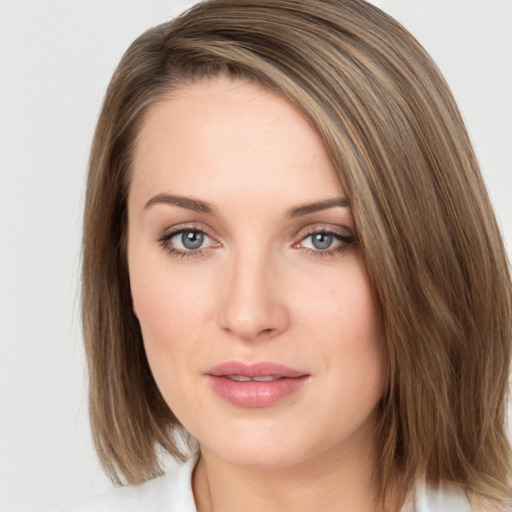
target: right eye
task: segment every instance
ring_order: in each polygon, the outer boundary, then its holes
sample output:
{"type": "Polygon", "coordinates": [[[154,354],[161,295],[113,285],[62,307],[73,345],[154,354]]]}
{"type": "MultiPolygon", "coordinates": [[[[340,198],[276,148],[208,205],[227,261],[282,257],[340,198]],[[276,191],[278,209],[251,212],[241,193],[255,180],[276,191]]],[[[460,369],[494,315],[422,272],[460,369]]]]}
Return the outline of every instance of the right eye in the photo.
{"type": "Polygon", "coordinates": [[[180,228],[180,229],[166,233],[159,241],[162,245],[169,253],[183,257],[200,255],[204,250],[210,247],[214,247],[219,244],[216,242],[203,231],[198,229],[186,229],[180,228]]]}
{"type": "Polygon", "coordinates": [[[186,230],[173,236],[169,241],[173,243],[181,250],[195,250],[200,249],[204,242],[207,237],[203,232],[197,231],[186,230]]]}

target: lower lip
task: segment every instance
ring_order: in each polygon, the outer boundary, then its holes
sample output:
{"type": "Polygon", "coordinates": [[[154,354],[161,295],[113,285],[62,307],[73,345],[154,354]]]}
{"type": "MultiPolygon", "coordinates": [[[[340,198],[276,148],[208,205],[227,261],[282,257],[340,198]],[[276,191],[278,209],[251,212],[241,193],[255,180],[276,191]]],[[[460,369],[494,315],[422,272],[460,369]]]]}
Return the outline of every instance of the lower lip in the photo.
{"type": "Polygon", "coordinates": [[[303,376],[294,378],[282,378],[272,381],[263,382],[251,381],[244,382],[236,381],[220,376],[212,376],[208,376],[210,384],[215,392],[223,399],[236,406],[247,408],[260,408],[272,405],[289,395],[299,390],[305,383],[307,376],[303,376]]]}

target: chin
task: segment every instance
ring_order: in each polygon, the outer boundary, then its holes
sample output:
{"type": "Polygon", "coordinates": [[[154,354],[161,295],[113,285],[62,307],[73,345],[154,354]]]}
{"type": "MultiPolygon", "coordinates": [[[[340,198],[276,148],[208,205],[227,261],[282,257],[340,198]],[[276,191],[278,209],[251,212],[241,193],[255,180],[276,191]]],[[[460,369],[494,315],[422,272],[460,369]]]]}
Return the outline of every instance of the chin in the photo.
{"type": "Polygon", "coordinates": [[[239,450],[235,448],[225,452],[217,454],[218,457],[222,457],[225,461],[238,466],[250,468],[269,469],[273,469],[286,468],[297,464],[302,461],[297,451],[292,450],[288,451],[276,446],[272,447],[262,447],[254,445],[252,448],[246,446],[239,450]]]}
{"type": "Polygon", "coordinates": [[[288,467],[301,462],[307,455],[303,440],[301,442],[297,433],[289,430],[277,431],[270,425],[253,426],[240,426],[234,429],[224,430],[222,434],[215,436],[210,435],[201,445],[216,456],[231,464],[246,467],[272,469],[288,467]]]}

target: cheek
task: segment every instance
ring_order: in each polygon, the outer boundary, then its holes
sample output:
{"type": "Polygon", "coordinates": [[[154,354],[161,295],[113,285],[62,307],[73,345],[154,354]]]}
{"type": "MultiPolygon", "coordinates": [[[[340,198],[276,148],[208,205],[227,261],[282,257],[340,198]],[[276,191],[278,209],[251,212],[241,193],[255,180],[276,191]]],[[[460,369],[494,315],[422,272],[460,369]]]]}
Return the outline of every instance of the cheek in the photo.
{"type": "Polygon", "coordinates": [[[174,375],[180,368],[180,363],[194,347],[194,340],[196,340],[204,322],[206,306],[204,298],[209,296],[202,287],[188,285],[188,280],[185,273],[170,272],[170,266],[160,253],[153,257],[151,252],[142,250],[138,247],[132,247],[129,253],[130,271],[130,282],[133,306],[140,324],[147,356],[153,373],[159,385],[164,384],[162,380],[165,375],[174,375]],[[185,339],[188,343],[179,343],[185,339]]]}
{"type": "Polygon", "coordinates": [[[319,281],[318,286],[311,282],[307,293],[297,293],[297,309],[300,313],[302,323],[312,330],[316,329],[325,333],[327,339],[337,340],[338,346],[348,343],[381,345],[383,340],[382,323],[363,265],[356,260],[340,272],[332,273],[319,281]]]}
{"type": "Polygon", "coordinates": [[[332,376],[332,385],[340,388],[347,397],[353,396],[362,398],[365,392],[368,400],[380,399],[384,391],[388,362],[387,348],[381,318],[365,273],[361,263],[343,272],[343,277],[324,282],[323,293],[317,293],[300,307],[303,328],[308,332],[310,337],[317,339],[317,346],[312,348],[317,352],[324,351],[325,374],[332,376]]]}
{"type": "Polygon", "coordinates": [[[135,307],[137,311],[145,349],[149,364],[157,385],[165,400],[175,415],[182,421],[183,411],[193,409],[197,399],[191,393],[195,388],[192,384],[194,377],[190,363],[200,349],[199,340],[204,328],[204,314],[206,306],[192,289],[183,285],[179,279],[168,280],[159,273],[145,270],[144,278],[139,280],[135,272],[132,279],[132,291],[135,307]]]}
{"type": "Polygon", "coordinates": [[[170,264],[166,257],[154,251],[145,251],[135,247],[129,252],[130,272],[130,284],[134,309],[148,340],[163,340],[171,341],[173,333],[192,333],[201,327],[207,316],[210,306],[207,299],[212,296],[211,283],[199,271],[192,272],[191,267],[186,265],[178,271],[170,264]]]}

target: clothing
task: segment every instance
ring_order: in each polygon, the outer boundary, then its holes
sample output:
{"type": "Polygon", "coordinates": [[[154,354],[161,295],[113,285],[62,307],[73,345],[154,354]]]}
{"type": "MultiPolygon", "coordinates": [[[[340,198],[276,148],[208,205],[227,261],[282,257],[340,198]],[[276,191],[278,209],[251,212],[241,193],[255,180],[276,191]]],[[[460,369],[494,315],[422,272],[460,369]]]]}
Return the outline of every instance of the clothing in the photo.
{"type": "Polygon", "coordinates": [[[61,512],[197,512],[194,500],[191,483],[192,473],[197,461],[197,456],[188,461],[177,470],[168,472],[164,475],[135,486],[120,487],[86,500],[76,505],[62,510],[61,512]]]}
{"type": "MultiPolygon", "coordinates": [[[[197,512],[195,506],[191,483],[192,473],[197,462],[197,457],[191,459],[177,470],[136,486],[121,487],[89,499],[69,508],[65,508],[60,512],[197,512]]],[[[454,487],[446,486],[434,488],[419,484],[403,506],[401,512],[471,512],[471,508],[465,496],[454,487]]]]}

